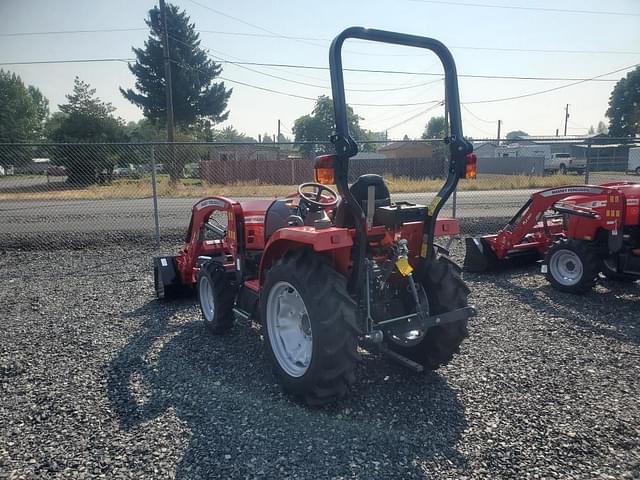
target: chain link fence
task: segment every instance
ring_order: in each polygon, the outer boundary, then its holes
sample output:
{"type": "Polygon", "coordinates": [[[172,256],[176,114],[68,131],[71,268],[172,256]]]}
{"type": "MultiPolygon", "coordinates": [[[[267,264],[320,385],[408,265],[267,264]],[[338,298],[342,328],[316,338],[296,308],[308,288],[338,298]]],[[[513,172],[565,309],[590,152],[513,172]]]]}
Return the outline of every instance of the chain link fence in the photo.
{"type": "MultiPolygon", "coordinates": [[[[117,234],[150,238],[177,238],[186,231],[192,205],[203,196],[220,195],[239,199],[276,197],[293,193],[299,183],[313,181],[313,158],[317,153],[331,152],[329,143],[205,143],[123,144],[0,144],[0,236],[17,244],[26,239],[103,238],[117,234]]],[[[474,141],[478,162],[478,179],[462,180],[456,196],[449,201],[442,213],[474,225],[475,230],[490,231],[517,211],[533,191],[569,184],[602,183],[623,180],[640,182],[640,151],[633,139],[596,138],[534,137],[507,142],[490,139],[474,141]]],[[[350,182],[366,172],[384,175],[394,199],[427,204],[441,185],[447,168],[446,147],[441,140],[368,142],[360,144],[361,152],[350,162],[350,182]]]]}

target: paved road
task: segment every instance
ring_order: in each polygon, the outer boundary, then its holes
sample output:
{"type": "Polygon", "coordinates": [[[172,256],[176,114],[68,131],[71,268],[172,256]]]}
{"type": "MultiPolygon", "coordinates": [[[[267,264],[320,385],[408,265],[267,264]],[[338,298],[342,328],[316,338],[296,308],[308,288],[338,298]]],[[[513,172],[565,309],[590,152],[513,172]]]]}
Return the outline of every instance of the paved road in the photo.
{"type": "MultiPolygon", "coordinates": [[[[150,198],[143,199],[120,199],[110,200],[0,201],[0,231],[5,233],[68,232],[133,231],[153,231],[153,204],[150,198]]],[[[459,192],[457,200],[457,217],[462,218],[510,217],[535,190],[510,190],[508,191],[487,191],[459,192]]],[[[189,219],[191,207],[199,199],[193,198],[164,198],[159,200],[160,224],[162,229],[186,229],[189,219]]],[[[433,194],[395,194],[393,200],[402,200],[425,204],[430,202],[433,194]]],[[[452,200],[444,208],[444,215],[452,215],[452,200]]]]}

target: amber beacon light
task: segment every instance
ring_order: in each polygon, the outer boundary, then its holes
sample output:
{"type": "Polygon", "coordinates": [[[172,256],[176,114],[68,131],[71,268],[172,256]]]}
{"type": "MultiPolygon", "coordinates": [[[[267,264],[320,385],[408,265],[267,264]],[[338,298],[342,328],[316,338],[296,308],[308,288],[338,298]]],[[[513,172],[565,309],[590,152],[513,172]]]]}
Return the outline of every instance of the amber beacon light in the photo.
{"type": "Polygon", "coordinates": [[[335,172],[334,167],[335,155],[330,154],[326,155],[317,156],[314,163],[314,171],[315,181],[324,185],[331,185],[335,184],[335,172]]]}
{"type": "Polygon", "coordinates": [[[466,155],[466,160],[465,177],[463,178],[470,179],[476,179],[477,175],[477,158],[476,154],[472,152],[466,155]]]}

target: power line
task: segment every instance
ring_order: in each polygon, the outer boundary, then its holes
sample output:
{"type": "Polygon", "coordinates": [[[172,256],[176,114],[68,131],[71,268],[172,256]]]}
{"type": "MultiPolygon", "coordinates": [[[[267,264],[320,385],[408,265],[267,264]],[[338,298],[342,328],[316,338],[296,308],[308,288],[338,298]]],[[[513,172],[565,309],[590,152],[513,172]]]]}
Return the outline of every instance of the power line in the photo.
{"type": "MultiPolygon", "coordinates": [[[[250,62],[232,61],[219,56],[208,53],[207,54],[219,63],[224,63],[233,65],[255,73],[276,79],[295,84],[328,90],[332,90],[330,86],[324,85],[314,84],[307,82],[300,81],[272,74],[251,68],[245,65],[250,62]]],[[[440,75],[441,78],[435,80],[407,86],[403,86],[379,89],[345,89],[346,91],[355,92],[387,92],[421,87],[441,81],[444,77],[440,75]]],[[[192,47],[189,44],[173,36],[169,36],[172,40],[188,47],[192,47]]],[[[267,67],[271,65],[263,65],[267,67]]]]}
{"type": "Polygon", "coordinates": [[[627,16],[640,16],[640,13],[625,12],[605,11],[588,10],[566,9],[555,8],[533,7],[507,5],[485,4],[455,1],[435,0],[411,0],[415,2],[470,7],[491,8],[519,10],[560,13],[583,14],[604,15],[627,16]]]}
{"type": "Polygon", "coordinates": [[[596,76],[591,79],[587,79],[556,87],[540,91],[509,97],[495,99],[475,101],[468,102],[464,102],[465,105],[473,104],[492,103],[505,101],[512,100],[534,96],[566,88],[587,82],[587,81],[591,81],[604,76],[609,75],[640,66],[640,64],[637,64],[625,67],[620,69],[609,72],[596,76]]]}
{"type": "Polygon", "coordinates": [[[211,7],[203,4],[195,0],[188,0],[189,2],[226,18],[230,19],[259,30],[279,37],[296,41],[304,44],[318,46],[323,46],[316,43],[305,40],[301,40],[293,37],[287,37],[276,32],[246,21],[242,19],[225,13],[211,7]]]}
{"type": "MultiPolygon", "coordinates": [[[[585,78],[559,77],[541,77],[506,75],[468,74],[458,74],[459,78],[497,79],[504,80],[550,81],[571,81],[584,82],[588,81],[609,82],[616,82],[620,79],[605,79],[601,77],[637,66],[633,65],[613,72],[595,77],[585,78]]],[[[329,67],[294,64],[254,62],[248,62],[224,60],[218,60],[218,63],[230,63],[236,65],[302,69],[323,70],[329,70],[329,67]]],[[[15,62],[5,62],[0,64],[6,66],[17,65],[60,63],[76,63],[97,62],[120,61],[133,61],[136,59],[130,58],[110,58],[106,59],[54,60],[15,62]]],[[[364,73],[395,74],[422,76],[434,76],[443,77],[442,73],[393,70],[365,69],[350,68],[343,68],[344,71],[364,73]]],[[[422,86],[426,84],[417,84],[414,86],[422,86]]],[[[368,90],[371,91],[385,91],[383,90],[368,90]]],[[[311,86],[322,87],[318,85],[310,85],[311,86]]],[[[392,89],[396,90],[402,87],[392,89]]]]}
{"type": "Polygon", "coordinates": [[[492,124],[496,123],[496,120],[487,120],[482,118],[478,116],[474,113],[466,106],[463,104],[461,104],[462,108],[466,111],[472,116],[478,120],[483,122],[492,124]]]}
{"type": "Polygon", "coordinates": [[[438,103],[411,116],[402,121],[397,123],[392,126],[383,129],[383,131],[391,130],[407,123],[413,120],[434,109],[444,105],[444,101],[439,101],[438,103]]]}
{"type": "MultiPolygon", "coordinates": [[[[472,74],[458,74],[459,78],[501,79],[512,80],[543,81],[584,81],[617,82],[619,79],[602,79],[600,78],[594,79],[558,77],[542,77],[526,76],[504,75],[472,74]]],[[[236,65],[273,67],[282,68],[303,69],[320,70],[327,71],[330,67],[298,64],[274,63],[239,61],[233,61],[220,59],[218,63],[230,63],[236,65]]],[[[364,73],[393,74],[397,74],[423,76],[436,76],[443,77],[442,73],[395,70],[373,69],[347,68],[343,68],[344,71],[364,73]]]]}
{"type": "MultiPolygon", "coordinates": [[[[554,77],[513,76],[503,75],[471,74],[458,74],[459,78],[503,79],[510,80],[547,81],[581,81],[590,79],[578,78],[554,77]]],[[[235,62],[221,61],[221,63],[232,63],[240,65],[247,65],[286,68],[321,70],[329,70],[329,67],[296,64],[268,63],[258,62],[235,62]]],[[[343,68],[344,71],[364,73],[397,74],[423,76],[443,76],[443,73],[421,72],[394,70],[368,69],[350,68],[343,68]]],[[[594,81],[609,82],[617,82],[619,79],[597,79],[594,81]]]]}
{"type": "Polygon", "coordinates": [[[125,63],[137,60],[134,58],[105,58],[103,59],[79,59],[57,60],[35,61],[4,62],[0,64],[0,66],[25,65],[55,64],[85,63],[117,62],[125,62],[125,63]]]}
{"type": "MultiPolygon", "coordinates": [[[[640,51],[602,50],[586,50],[564,49],[538,49],[495,47],[469,46],[461,45],[448,45],[449,49],[494,51],[503,52],[519,52],[540,53],[547,54],[551,53],[574,54],[617,54],[632,55],[640,54],[640,51]]],[[[202,33],[235,36],[240,36],[264,38],[277,38],[289,40],[302,40],[332,42],[330,38],[286,36],[263,33],[236,32],[201,29],[197,32],[202,33]]],[[[419,53],[373,54],[381,56],[394,56],[406,57],[425,56],[426,52],[419,53]]]]}
{"type": "Polygon", "coordinates": [[[34,36],[49,35],[79,34],[94,33],[110,33],[117,32],[140,31],[148,31],[148,28],[138,27],[140,28],[112,28],[96,29],[74,30],[50,31],[26,32],[0,33],[0,37],[34,36]]]}
{"type": "MultiPolygon", "coordinates": [[[[473,104],[492,103],[519,99],[538,95],[555,91],[573,86],[627,70],[639,66],[640,64],[635,64],[587,79],[583,79],[572,83],[552,88],[520,95],[502,98],[464,102],[465,105],[473,104]]],[[[33,61],[23,62],[8,62],[0,63],[0,66],[19,65],[52,64],[79,63],[110,62],[128,62],[136,60],[129,58],[107,58],[105,59],[86,59],[64,60],[33,61]]],[[[269,92],[296,98],[315,101],[317,98],[293,94],[251,84],[219,76],[220,79],[234,83],[269,92]]],[[[427,105],[439,102],[435,100],[431,101],[408,103],[382,104],[354,103],[350,105],[357,106],[386,107],[397,107],[427,105]]],[[[173,61],[185,68],[194,68],[183,64],[173,61]]]]}
{"type": "MultiPolygon", "coordinates": [[[[273,89],[259,86],[221,76],[218,76],[219,79],[233,83],[272,93],[301,99],[310,100],[315,102],[317,98],[294,94],[273,89]]],[[[429,101],[413,103],[378,104],[370,103],[350,103],[351,106],[382,107],[402,107],[406,106],[429,105],[439,102],[439,100],[429,101]]],[[[201,72],[201,70],[195,67],[189,66],[175,60],[171,60],[171,62],[185,68],[201,72]]]]}
{"type": "MultiPolygon", "coordinates": [[[[548,54],[599,54],[622,55],[635,55],[640,54],[640,51],[606,50],[586,50],[564,49],[534,49],[520,48],[449,45],[449,49],[507,52],[522,52],[548,54]]],[[[0,33],[0,37],[38,36],[47,35],[55,35],[76,34],[124,32],[135,31],[148,31],[148,28],[116,28],[46,31],[0,33]]],[[[221,35],[255,37],[260,38],[274,38],[286,40],[297,40],[331,42],[329,38],[295,36],[265,33],[259,33],[239,32],[199,29],[198,33],[216,34],[221,35]]],[[[371,55],[380,56],[387,56],[410,57],[423,56],[427,53],[398,53],[394,54],[376,53],[371,55]]]]}

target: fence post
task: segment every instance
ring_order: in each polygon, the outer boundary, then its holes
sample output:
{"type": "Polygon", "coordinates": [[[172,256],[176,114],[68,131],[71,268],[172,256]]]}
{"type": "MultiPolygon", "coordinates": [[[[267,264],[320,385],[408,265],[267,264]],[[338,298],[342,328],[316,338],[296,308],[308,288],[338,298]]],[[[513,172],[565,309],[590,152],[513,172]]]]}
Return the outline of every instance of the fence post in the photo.
{"type": "Polygon", "coordinates": [[[455,218],[456,218],[457,208],[457,188],[456,188],[453,193],[452,196],[452,217],[455,218]]]}
{"type": "Polygon", "coordinates": [[[151,169],[152,191],[153,207],[154,213],[155,235],[156,245],[159,250],[160,247],[160,234],[159,219],[158,200],[157,195],[156,172],[155,151],[155,147],[151,145],[151,169]]]}
{"type": "Polygon", "coordinates": [[[590,166],[590,155],[591,143],[591,139],[587,140],[586,160],[585,171],[585,176],[584,180],[585,184],[589,184],[590,166]]]}

